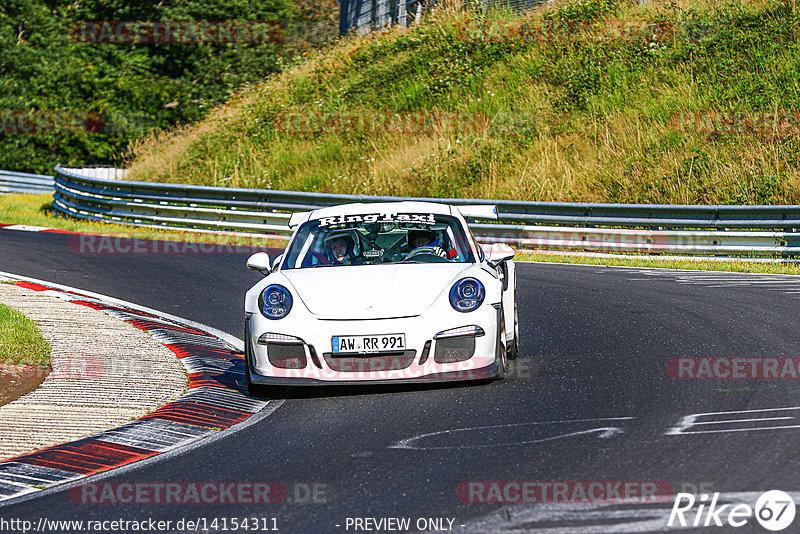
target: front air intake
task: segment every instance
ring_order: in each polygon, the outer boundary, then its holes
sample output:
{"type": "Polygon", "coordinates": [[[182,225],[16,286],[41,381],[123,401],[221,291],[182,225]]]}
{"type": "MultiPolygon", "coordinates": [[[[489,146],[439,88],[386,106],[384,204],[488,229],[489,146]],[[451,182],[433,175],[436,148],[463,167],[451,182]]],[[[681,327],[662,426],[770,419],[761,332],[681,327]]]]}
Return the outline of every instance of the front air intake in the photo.
{"type": "Polygon", "coordinates": [[[438,364],[461,362],[469,359],[473,356],[475,349],[475,336],[471,335],[465,335],[463,336],[442,338],[435,341],[434,360],[438,364]]]}
{"type": "Polygon", "coordinates": [[[339,372],[360,372],[396,371],[408,368],[414,361],[416,354],[416,350],[408,350],[389,353],[371,354],[345,354],[325,352],[323,355],[326,364],[333,370],[339,372]]]}
{"type": "Polygon", "coordinates": [[[307,363],[305,349],[303,343],[271,343],[267,342],[267,354],[270,364],[275,367],[285,369],[302,369],[306,367],[307,363]]]}

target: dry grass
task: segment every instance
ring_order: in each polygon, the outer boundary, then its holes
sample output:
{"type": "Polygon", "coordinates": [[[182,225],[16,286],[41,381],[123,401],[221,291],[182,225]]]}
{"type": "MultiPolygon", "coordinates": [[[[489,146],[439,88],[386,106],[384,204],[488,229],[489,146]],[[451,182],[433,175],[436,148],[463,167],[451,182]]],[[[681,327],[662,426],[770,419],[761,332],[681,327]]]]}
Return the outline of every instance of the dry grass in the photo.
{"type": "Polygon", "coordinates": [[[202,138],[212,134],[218,130],[224,130],[241,112],[241,106],[246,105],[254,93],[247,87],[237,95],[223,105],[216,108],[209,113],[205,120],[195,124],[181,127],[168,131],[155,131],[150,135],[131,143],[130,154],[136,156],[128,160],[128,166],[131,176],[146,180],[160,180],[166,177],[180,175],[180,163],[185,156],[188,148],[193,146],[202,138]],[[149,162],[146,166],[142,164],[145,159],[149,162]]]}

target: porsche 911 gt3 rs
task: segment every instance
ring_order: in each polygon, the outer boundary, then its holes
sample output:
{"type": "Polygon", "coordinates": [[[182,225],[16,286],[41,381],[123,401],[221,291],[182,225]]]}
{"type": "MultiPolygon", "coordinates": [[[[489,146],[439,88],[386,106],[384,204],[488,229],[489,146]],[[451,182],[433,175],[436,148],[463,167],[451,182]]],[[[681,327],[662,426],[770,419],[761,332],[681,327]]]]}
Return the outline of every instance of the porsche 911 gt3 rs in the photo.
{"type": "Polygon", "coordinates": [[[506,245],[479,246],[469,229],[465,216],[488,219],[497,217],[495,206],[455,206],[424,202],[395,202],[391,203],[349,204],[293,214],[289,223],[294,231],[284,252],[272,261],[264,251],[252,255],[246,265],[266,276],[247,292],[245,300],[245,358],[248,389],[256,393],[259,385],[315,385],[468,380],[504,377],[508,360],[516,357],[518,349],[517,307],[515,297],[516,275],[512,249],[506,245]]]}

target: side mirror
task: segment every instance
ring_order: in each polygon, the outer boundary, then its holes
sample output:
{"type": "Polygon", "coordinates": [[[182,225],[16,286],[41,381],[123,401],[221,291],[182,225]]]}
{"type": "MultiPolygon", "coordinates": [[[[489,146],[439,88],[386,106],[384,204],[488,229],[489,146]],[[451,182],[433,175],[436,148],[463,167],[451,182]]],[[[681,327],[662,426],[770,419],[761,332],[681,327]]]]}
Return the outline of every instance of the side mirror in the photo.
{"type": "Polygon", "coordinates": [[[489,246],[485,247],[484,252],[485,250],[487,262],[493,265],[498,265],[503,262],[513,259],[515,255],[514,249],[508,245],[500,243],[496,243],[489,246]]]}
{"type": "Polygon", "coordinates": [[[272,265],[272,269],[270,270],[274,271],[277,270],[283,258],[283,254],[280,254],[273,260],[272,265]]]}
{"type": "Polygon", "coordinates": [[[261,272],[265,277],[270,271],[270,259],[268,254],[264,252],[258,252],[249,257],[246,264],[247,268],[261,272]]]}

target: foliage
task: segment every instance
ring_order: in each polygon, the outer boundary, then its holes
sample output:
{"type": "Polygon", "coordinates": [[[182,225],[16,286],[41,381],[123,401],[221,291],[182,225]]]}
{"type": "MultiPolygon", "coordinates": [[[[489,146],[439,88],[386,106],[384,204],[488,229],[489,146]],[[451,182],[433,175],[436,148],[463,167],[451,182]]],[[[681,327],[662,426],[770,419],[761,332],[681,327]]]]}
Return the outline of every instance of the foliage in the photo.
{"type": "Polygon", "coordinates": [[[336,32],[330,14],[336,6],[327,0],[312,10],[308,0],[208,0],[173,3],[120,0],[86,0],[78,3],[53,0],[5,0],[0,7],[0,109],[6,122],[0,128],[0,169],[50,173],[55,164],[120,164],[129,142],[151,131],[196,121],[243,86],[261,80],[277,71],[306,49],[326,44],[336,32]],[[139,44],[99,43],[76,35],[76,25],[81,21],[262,21],[279,23],[284,29],[277,32],[273,43],[213,43],[139,44]],[[103,128],[97,131],[74,128],[67,132],[27,133],[10,118],[27,111],[46,117],[56,112],[72,112],[82,116],[101,117],[103,128]],[[325,31],[313,25],[322,20],[325,31]]]}

